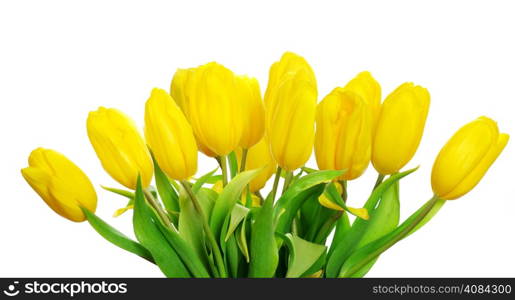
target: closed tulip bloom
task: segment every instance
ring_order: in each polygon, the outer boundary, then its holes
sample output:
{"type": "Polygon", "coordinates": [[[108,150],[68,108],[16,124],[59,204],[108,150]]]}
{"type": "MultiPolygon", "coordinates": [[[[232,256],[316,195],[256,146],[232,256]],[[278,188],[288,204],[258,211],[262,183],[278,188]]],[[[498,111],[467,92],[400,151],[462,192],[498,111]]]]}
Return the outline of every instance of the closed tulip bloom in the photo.
{"type": "Polygon", "coordinates": [[[374,124],[379,116],[381,104],[381,87],[368,71],[365,71],[358,74],[358,75],[346,84],[345,89],[353,92],[360,96],[364,100],[368,103],[370,107],[373,112],[374,124]]]}
{"type": "Polygon", "coordinates": [[[238,147],[241,138],[243,123],[242,116],[243,110],[241,102],[238,101],[236,89],[236,80],[232,71],[217,63],[211,62],[196,69],[189,76],[186,91],[188,99],[188,116],[195,135],[200,144],[205,146],[218,156],[227,155],[238,147]]]}
{"type": "Polygon", "coordinates": [[[431,179],[433,191],[439,198],[449,200],[455,199],[461,197],[475,187],[505,147],[509,139],[509,135],[504,133],[500,133],[495,121],[486,117],[480,117],[464,126],[456,132],[441,150],[438,155],[433,166],[431,179]]]}
{"type": "Polygon", "coordinates": [[[301,70],[297,73],[290,73],[279,86],[275,95],[274,104],[266,109],[269,116],[269,121],[267,125],[267,130],[272,154],[275,160],[280,167],[287,171],[292,171],[304,165],[311,155],[313,146],[315,131],[314,125],[316,109],[317,92],[316,87],[311,81],[306,80],[307,77],[304,70],[301,70]]]}
{"type": "Polygon", "coordinates": [[[372,155],[371,160],[376,170],[383,175],[391,174],[397,172],[408,163],[415,153],[419,145],[423,132],[429,108],[430,100],[430,96],[427,90],[420,86],[416,86],[412,83],[405,83],[400,86],[387,97],[382,105],[379,117],[377,121],[372,147],[372,155]]]}
{"type": "Polygon", "coordinates": [[[83,222],[86,218],[80,207],[88,209],[90,211],[95,212],[97,204],[97,196],[93,186],[88,178],[81,169],[59,152],[53,150],[41,148],[38,148],[31,152],[28,161],[29,166],[21,170],[23,176],[28,183],[33,188],[52,210],[63,217],[75,222],[83,222]]]}
{"type": "MultiPolygon", "coordinates": [[[[187,90],[188,80],[191,76],[191,75],[195,70],[193,67],[188,69],[178,69],[174,75],[173,79],[171,84],[170,93],[173,99],[181,109],[188,120],[189,120],[189,112],[188,114],[189,105],[187,105],[188,101],[188,95],[187,90]]],[[[201,143],[198,138],[194,137],[196,138],[197,146],[201,152],[210,157],[218,156],[206,146],[201,143]]]]}
{"type": "Polygon", "coordinates": [[[242,134],[240,142],[240,146],[248,150],[262,139],[264,132],[264,106],[258,81],[254,78],[250,78],[246,76],[236,76],[236,83],[238,95],[238,99],[241,103],[243,107],[243,113],[242,117],[243,121],[242,134]]]}
{"type": "MultiPolygon", "coordinates": [[[[264,187],[269,178],[273,175],[276,170],[276,164],[271,154],[268,142],[265,136],[259,142],[248,150],[246,161],[245,170],[252,170],[262,168],[264,169],[250,182],[249,187],[251,192],[255,192],[258,191],[264,187]]],[[[239,164],[241,164],[241,160],[242,152],[240,148],[236,152],[239,164]]]]}
{"type": "Polygon", "coordinates": [[[159,165],[168,176],[177,180],[183,180],[195,174],[197,167],[197,147],[191,127],[181,110],[165,90],[154,88],[146,103],[145,110],[145,138],[153,153],[159,165]]]}
{"type": "Polygon", "coordinates": [[[315,156],[320,170],[347,170],[339,179],[344,180],[351,180],[360,176],[366,169],[370,161],[373,123],[373,112],[370,107],[370,105],[357,94],[344,88],[336,88],[328,95],[323,100],[317,107],[315,143],[315,156]]]}
{"type": "Polygon", "coordinates": [[[100,107],[97,111],[90,112],[87,121],[87,130],[90,141],[104,169],[110,176],[121,184],[131,189],[136,189],[138,174],[140,174],[143,186],[147,187],[150,183],[153,173],[153,163],[145,142],[139,133],[137,127],[131,119],[120,111],[116,109],[100,107]]]}
{"type": "Polygon", "coordinates": [[[299,74],[296,76],[303,76],[302,80],[306,81],[312,84],[316,92],[317,86],[316,79],[313,71],[311,67],[303,57],[291,52],[285,52],[279,61],[274,63],[269,70],[269,78],[267,88],[265,92],[264,99],[266,111],[266,131],[270,125],[272,115],[267,112],[275,110],[278,100],[277,95],[280,85],[282,85],[285,79],[295,74],[299,74]]]}

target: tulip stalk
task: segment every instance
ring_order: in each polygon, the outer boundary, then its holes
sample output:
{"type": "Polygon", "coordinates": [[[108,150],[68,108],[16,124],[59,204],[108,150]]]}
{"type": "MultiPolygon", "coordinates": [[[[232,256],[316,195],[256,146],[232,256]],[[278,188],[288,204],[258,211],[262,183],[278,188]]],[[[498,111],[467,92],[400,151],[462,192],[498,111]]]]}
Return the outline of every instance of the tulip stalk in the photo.
{"type": "Polygon", "coordinates": [[[171,228],[169,229],[174,229],[174,227],[169,217],[165,212],[161,206],[157,201],[150,191],[147,189],[143,189],[143,191],[144,195],[152,206],[157,212],[159,216],[163,221],[167,227],[171,228]]]}
{"type": "Polygon", "coordinates": [[[219,157],[219,160],[222,173],[222,178],[224,188],[227,184],[228,182],[228,178],[227,161],[227,156],[224,155],[219,157]]]}
{"type": "Polygon", "coordinates": [[[271,193],[270,196],[271,194],[272,201],[275,201],[275,199],[279,183],[279,178],[280,180],[282,170],[281,167],[277,167],[277,170],[274,179],[274,181],[271,193]]]}
{"type": "Polygon", "coordinates": [[[218,271],[222,278],[226,278],[227,274],[224,265],[224,261],[219,247],[208,223],[207,218],[196,196],[192,190],[188,182],[180,180],[180,182],[183,187],[191,200],[194,207],[197,212],[200,216],[202,223],[203,229],[208,239],[212,249],[215,259],[217,263],[218,271]]]}
{"type": "Polygon", "coordinates": [[[373,189],[374,190],[381,184],[385,177],[385,175],[378,173],[378,175],[375,183],[373,189]]]}

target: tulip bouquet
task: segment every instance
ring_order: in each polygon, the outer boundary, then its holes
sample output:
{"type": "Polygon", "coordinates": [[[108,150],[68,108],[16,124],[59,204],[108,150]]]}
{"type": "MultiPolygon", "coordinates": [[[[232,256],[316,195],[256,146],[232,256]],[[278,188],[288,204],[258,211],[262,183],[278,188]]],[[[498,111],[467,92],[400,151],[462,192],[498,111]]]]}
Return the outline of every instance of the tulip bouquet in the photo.
{"type": "Polygon", "coordinates": [[[75,164],[56,151],[38,148],[30,154],[28,167],[22,169],[22,174],[29,184],[56,213],[74,222],[87,221],[106,240],[155,264],[168,277],[362,277],[368,272],[382,253],[426,224],[439,210],[446,201],[463,196],[477,184],[507,144],[508,135],[499,132],[497,124],[487,117],[481,117],[460,128],[442,149],[434,162],[431,181],[434,195],[409,217],[400,223],[399,183],[416,169],[402,170],[415,153],[421,140],[430,103],[430,95],[424,87],[404,82],[381,102],[381,85],[367,72],[362,72],[343,87],[337,87],[317,104],[317,84],[313,71],[304,58],[288,51],[270,68],[268,85],[263,100],[257,79],[239,75],[215,62],[189,69],[178,69],[173,78],[170,92],[155,88],[145,104],[144,139],[131,119],[119,110],[101,107],[87,117],[87,132],[91,143],[105,171],[125,188],[102,187],[127,199],[127,206],[115,212],[115,217],[133,209],[134,240],[114,228],[96,215],[97,197],[91,181],[75,164]],[[352,207],[347,204],[347,185],[362,175],[370,162],[379,174],[364,207],[352,207]],[[198,150],[216,160],[220,168],[200,176],[196,175],[198,150]],[[305,166],[314,148],[318,170],[305,166]],[[271,184],[264,193],[264,186],[270,178],[271,184]]]}

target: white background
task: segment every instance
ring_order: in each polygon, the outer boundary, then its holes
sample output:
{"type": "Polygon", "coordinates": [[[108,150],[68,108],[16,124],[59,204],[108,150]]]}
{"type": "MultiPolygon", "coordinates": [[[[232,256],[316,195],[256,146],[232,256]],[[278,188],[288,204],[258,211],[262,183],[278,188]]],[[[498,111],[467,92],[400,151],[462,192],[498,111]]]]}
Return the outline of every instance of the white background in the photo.
{"type": "MultiPolygon", "coordinates": [[[[461,125],[483,114],[496,119],[502,131],[514,134],[515,9],[508,1],[365,1],[305,2],[296,0],[271,2],[215,1],[139,2],[119,1],[2,1],[0,5],[0,131],[1,137],[0,276],[162,276],[157,268],[135,256],[113,246],[96,234],[87,223],[72,223],[53,213],[22,179],[20,171],[32,149],[41,146],[59,150],[75,162],[92,178],[99,196],[98,214],[126,233],[131,233],[130,213],[114,220],[112,212],[125,204],[124,200],[100,189],[98,185],[120,186],[104,173],[87,139],[85,124],[87,113],[101,105],[121,109],[142,125],[144,104],[153,86],[168,89],[175,68],[193,66],[215,60],[240,73],[246,73],[259,79],[264,93],[269,66],[287,50],[301,54],[310,62],[317,75],[320,99],[336,86],[342,86],[360,71],[370,70],[383,87],[383,97],[404,81],[411,81],[429,88],[432,100],[424,137],[416,155],[407,167],[421,165],[421,169],[402,182],[402,218],[406,217],[432,195],[429,180],[432,163],[441,146],[461,125]]],[[[414,235],[396,245],[380,258],[368,276],[515,276],[515,217],[514,145],[512,141],[475,190],[461,199],[447,203],[431,223],[414,235]]],[[[364,176],[350,183],[350,203],[356,207],[362,205],[377,175],[371,166],[364,176]]],[[[211,169],[215,164],[201,155],[199,174],[211,169]]],[[[315,167],[313,158],[307,166],[315,167]]]]}

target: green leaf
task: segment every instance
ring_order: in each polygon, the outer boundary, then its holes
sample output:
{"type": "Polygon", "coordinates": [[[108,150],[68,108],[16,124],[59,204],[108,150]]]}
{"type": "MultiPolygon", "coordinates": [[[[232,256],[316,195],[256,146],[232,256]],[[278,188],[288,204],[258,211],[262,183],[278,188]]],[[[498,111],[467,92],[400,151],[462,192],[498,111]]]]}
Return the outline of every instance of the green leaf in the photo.
{"type": "Polygon", "coordinates": [[[218,170],[218,166],[217,168],[210,172],[202,176],[198,179],[196,181],[193,185],[192,187],[192,191],[195,193],[208,181],[212,178],[214,173],[218,170]]]}
{"type": "Polygon", "coordinates": [[[215,203],[210,220],[210,225],[216,238],[220,236],[221,228],[226,217],[232,210],[237,202],[244,188],[262,169],[257,169],[243,172],[239,174],[225,186],[222,192],[218,197],[215,203]]]}
{"type": "Polygon", "coordinates": [[[230,171],[231,179],[233,178],[237,175],[238,171],[238,165],[236,153],[233,151],[227,156],[228,160],[229,167],[230,171]]]}
{"type": "Polygon", "coordinates": [[[249,251],[248,246],[246,232],[246,228],[247,218],[245,217],[241,224],[236,231],[236,238],[238,246],[240,250],[245,258],[247,263],[251,262],[250,261],[249,251]]]}
{"type": "Polygon", "coordinates": [[[225,237],[225,241],[227,241],[231,235],[232,235],[236,228],[243,220],[246,217],[250,210],[248,208],[238,204],[236,204],[233,209],[231,213],[230,218],[228,229],[225,237]]]}
{"type": "Polygon", "coordinates": [[[177,193],[171,184],[169,179],[159,166],[157,162],[152,153],[152,159],[153,157],[154,167],[155,179],[158,193],[160,198],[164,205],[167,210],[179,212],[180,211],[180,207],[177,193]]]}
{"type": "MultiPolygon", "coordinates": [[[[389,189],[384,192],[376,209],[371,214],[370,220],[366,230],[356,247],[357,249],[381,237],[394,230],[397,226],[399,222],[400,216],[399,184],[397,180],[389,189]]],[[[366,265],[364,269],[357,271],[357,276],[362,277],[371,269],[377,259],[378,258],[366,265]]]]}
{"type": "Polygon", "coordinates": [[[306,241],[295,235],[289,234],[284,235],[284,239],[289,249],[289,255],[288,270],[286,276],[288,278],[299,278],[309,270],[320,258],[325,252],[327,248],[326,246],[313,243],[306,241]]]}
{"type": "Polygon", "coordinates": [[[125,197],[129,199],[134,199],[134,193],[130,191],[121,189],[114,188],[103,186],[101,184],[101,186],[103,189],[114,193],[125,197]]]}
{"type": "Polygon", "coordinates": [[[141,180],[138,176],[138,182],[135,197],[135,202],[133,220],[134,231],[136,236],[139,241],[152,255],[156,263],[162,271],[167,277],[179,278],[192,277],[188,269],[178,255],[174,248],[169,244],[167,239],[163,235],[157,224],[159,221],[157,220],[155,215],[145,201],[141,184],[141,180]]]}
{"type": "Polygon", "coordinates": [[[250,259],[249,272],[249,277],[254,278],[268,278],[274,276],[278,263],[279,258],[277,245],[275,237],[273,222],[273,200],[269,195],[263,205],[256,215],[255,220],[251,227],[250,259]]]}
{"type": "Polygon", "coordinates": [[[354,251],[350,257],[345,262],[340,270],[339,277],[354,277],[356,273],[389,248],[409,234],[431,211],[438,201],[438,198],[432,198],[393,231],[386,235],[354,251]]]}
{"type": "Polygon", "coordinates": [[[87,219],[90,225],[103,237],[108,241],[117,246],[125,250],[135,254],[151,262],[154,262],[152,256],[148,250],[140,244],[133,240],[129,238],[119,231],[108,224],[92,212],[85,208],[81,207],[81,208],[87,219]]]}
{"type": "MultiPolygon", "coordinates": [[[[331,245],[331,249],[329,250],[328,259],[326,270],[326,276],[330,278],[337,277],[341,267],[359,242],[366,230],[370,222],[359,218],[357,218],[354,222],[351,228],[344,237],[335,244],[331,245]]],[[[384,193],[396,182],[415,171],[417,168],[393,175],[382,183],[374,190],[365,204],[364,208],[368,210],[372,214],[378,202],[384,193]]]]}
{"type": "Polygon", "coordinates": [[[179,216],[179,228],[178,228],[180,236],[193,248],[197,255],[201,259],[203,264],[206,266],[208,265],[207,255],[205,245],[205,240],[201,217],[195,209],[191,199],[186,195],[185,191],[181,190],[179,197],[180,206],[181,212],[179,216]]]}
{"type": "Polygon", "coordinates": [[[296,180],[278,200],[274,210],[274,217],[277,221],[277,231],[280,233],[284,233],[289,232],[292,223],[299,209],[306,200],[314,197],[318,197],[323,191],[325,184],[331,180],[343,174],[343,171],[326,170],[322,171],[313,172],[296,180]]]}

